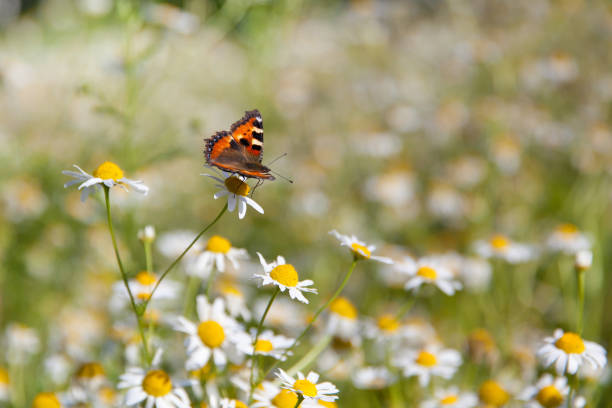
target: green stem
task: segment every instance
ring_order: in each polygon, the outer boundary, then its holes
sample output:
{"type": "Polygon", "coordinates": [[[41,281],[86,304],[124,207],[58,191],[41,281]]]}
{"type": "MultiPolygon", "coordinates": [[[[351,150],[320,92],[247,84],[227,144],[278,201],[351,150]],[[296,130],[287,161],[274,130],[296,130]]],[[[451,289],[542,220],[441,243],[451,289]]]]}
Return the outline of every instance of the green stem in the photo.
{"type": "Polygon", "coordinates": [[[185,255],[199,239],[200,237],[218,221],[227,209],[227,203],[226,203],[214,220],[210,223],[203,229],[177,258],[170,264],[157,281],[152,291],[150,296],[144,304],[144,311],[146,309],[155,292],[159,286],[162,281],[166,276],[182,259],[185,255]]]}
{"type": "Polygon", "coordinates": [[[585,287],[584,277],[585,271],[577,268],[577,288],[578,308],[577,331],[580,336],[582,336],[583,328],[584,310],[585,290],[584,285],[585,287]]]}
{"type": "Polygon", "coordinates": [[[399,321],[407,312],[411,309],[415,302],[415,298],[414,296],[402,306],[396,314],[395,319],[399,321]]]}
{"type": "Polygon", "coordinates": [[[298,393],[297,396],[298,396],[298,400],[297,400],[295,405],[294,408],[298,408],[300,406],[304,399],[304,396],[300,393],[298,393]]]}
{"type": "Polygon", "coordinates": [[[104,185],[104,190],[106,209],[108,226],[116,258],[124,285],[128,293],[131,305],[136,318],[140,336],[143,344],[143,350],[145,359],[148,365],[150,362],[150,356],[146,337],[144,331],[144,327],[142,319],[142,314],[144,314],[144,308],[140,314],[133,295],[130,289],[127,276],[119,252],[113,227],[111,214],[109,194],[110,188],[104,185]]]}
{"type": "Polygon", "coordinates": [[[210,299],[210,295],[214,282],[216,275],[216,267],[213,267],[211,271],[209,276],[207,284],[206,295],[207,299],[210,299]]]}
{"type": "Polygon", "coordinates": [[[249,403],[251,402],[254,389],[254,384],[255,358],[255,348],[260,334],[262,330],[264,321],[274,300],[280,291],[279,287],[276,288],[270,299],[260,320],[257,329],[254,341],[253,342],[253,353],[251,357],[251,370],[249,383],[250,383],[249,403]]]}
{"type": "Polygon", "coordinates": [[[287,370],[287,374],[291,376],[295,375],[299,371],[303,371],[324,351],[331,341],[333,337],[331,334],[327,334],[320,339],[311,349],[310,351],[303,356],[300,360],[287,370]]]}
{"type": "Polygon", "coordinates": [[[198,289],[200,286],[200,279],[196,276],[191,276],[188,281],[186,290],[185,295],[185,301],[183,311],[183,315],[188,318],[193,310],[193,305],[195,302],[195,298],[197,295],[198,289]]]}
{"type": "Polygon", "coordinates": [[[150,241],[146,241],[145,243],[144,241],[144,247],[146,264],[146,268],[147,272],[152,273],[153,273],[153,265],[152,256],[151,243],[150,241]]]}
{"type": "Polygon", "coordinates": [[[265,378],[279,363],[286,355],[289,351],[293,349],[298,343],[307,333],[314,324],[319,316],[337,297],[342,291],[346,285],[354,270],[358,259],[354,259],[346,275],[341,284],[330,299],[322,306],[316,312],[308,325],[296,339],[293,343],[269,369],[266,373],[263,378],[265,378]]]}

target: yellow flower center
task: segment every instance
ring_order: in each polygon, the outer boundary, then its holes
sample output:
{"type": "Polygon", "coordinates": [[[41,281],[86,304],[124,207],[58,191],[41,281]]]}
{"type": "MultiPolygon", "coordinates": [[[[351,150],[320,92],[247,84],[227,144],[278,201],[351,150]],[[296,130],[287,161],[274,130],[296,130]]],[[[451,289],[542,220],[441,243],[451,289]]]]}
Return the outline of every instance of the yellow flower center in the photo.
{"type": "Polygon", "coordinates": [[[111,388],[106,386],[101,388],[98,392],[98,396],[104,404],[108,405],[108,406],[112,405],[116,398],[116,394],[114,390],[111,388]]]}
{"type": "Polygon", "coordinates": [[[290,264],[283,264],[275,267],[270,273],[270,277],[281,284],[288,287],[295,287],[298,282],[298,274],[294,267],[290,264]]]}
{"type": "Polygon", "coordinates": [[[151,294],[147,292],[140,292],[136,294],[136,296],[139,300],[146,301],[151,297],[151,294]]]}
{"type": "Polygon", "coordinates": [[[206,246],[206,250],[212,252],[225,254],[228,253],[231,248],[230,241],[218,235],[213,235],[208,241],[206,246]]]}
{"type": "Polygon", "coordinates": [[[199,324],[198,329],[198,335],[203,343],[210,348],[216,348],[220,346],[223,342],[225,338],[224,328],[218,323],[212,320],[208,320],[210,321],[205,321],[199,324]]]}
{"type": "Polygon", "coordinates": [[[34,399],[32,403],[32,408],[60,408],[61,405],[57,397],[54,393],[50,392],[44,392],[38,394],[34,399]]]}
{"type": "Polygon", "coordinates": [[[164,371],[159,369],[155,369],[148,372],[142,382],[142,386],[145,392],[149,395],[155,397],[161,397],[167,394],[171,391],[172,387],[172,383],[170,378],[168,374],[164,371]]]}
{"type": "Polygon", "coordinates": [[[317,390],[315,385],[308,380],[306,379],[302,379],[296,381],[293,386],[294,389],[300,392],[304,395],[309,397],[313,397],[317,396],[317,390]]]}
{"type": "Polygon", "coordinates": [[[357,311],[353,304],[347,299],[343,297],[338,297],[333,301],[329,307],[332,312],[338,315],[351,320],[355,320],[357,317],[357,311]]]}
{"type": "Polygon", "coordinates": [[[224,183],[228,191],[232,192],[231,193],[243,196],[247,196],[250,190],[250,186],[235,176],[232,176],[225,179],[224,183]]]}
{"type": "Polygon", "coordinates": [[[351,247],[354,253],[359,256],[366,259],[369,259],[371,255],[371,251],[366,247],[358,243],[352,243],[351,247]]]}
{"type": "Polygon", "coordinates": [[[8,371],[5,369],[0,367],[0,384],[8,384],[10,383],[8,371]]]}
{"type": "Polygon", "coordinates": [[[541,388],[537,395],[536,399],[543,407],[548,408],[555,408],[561,405],[564,399],[560,392],[557,388],[551,385],[541,388]]]}
{"type": "Polygon", "coordinates": [[[92,379],[98,377],[105,376],[105,371],[101,364],[97,362],[89,362],[91,363],[86,363],[81,366],[76,373],[76,377],[82,379],[92,379]]]}
{"type": "Polygon", "coordinates": [[[338,406],[335,402],[327,401],[325,401],[319,400],[318,403],[321,407],[322,406],[330,408],[337,408],[338,406]]]}
{"type": "Polygon", "coordinates": [[[500,407],[507,403],[511,397],[497,382],[490,380],[484,382],[481,386],[479,390],[479,397],[481,401],[485,404],[490,405],[496,407],[500,407]]]}
{"type": "Polygon", "coordinates": [[[566,223],[562,224],[557,227],[557,231],[563,235],[567,236],[571,236],[575,235],[578,231],[578,228],[574,225],[569,223],[566,223]]]}
{"type": "Polygon", "coordinates": [[[140,271],[136,276],[135,278],[140,285],[149,286],[155,284],[157,280],[155,275],[154,274],[147,271],[140,271]]]}
{"type": "Polygon", "coordinates": [[[278,408],[294,408],[296,403],[298,399],[297,395],[293,392],[285,389],[282,389],[272,400],[273,405],[278,408]]]}
{"type": "Polygon", "coordinates": [[[429,280],[435,280],[437,276],[436,270],[435,269],[428,266],[421,266],[417,271],[417,275],[429,280]]]}
{"type": "Polygon", "coordinates": [[[262,339],[258,339],[255,345],[255,351],[258,352],[268,352],[272,350],[274,348],[272,343],[268,340],[262,339]]]}
{"type": "Polygon", "coordinates": [[[555,346],[560,349],[569,354],[580,354],[584,352],[585,348],[584,342],[578,334],[567,332],[562,335],[555,343],[555,346]]]}
{"type": "Polygon", "coordinates": [[[494,235],[490,240],[490,245],[495,249],[499,251],[505,251],[509,245],[509,241],[505,236],[501,235],[497,234],[499,235],[494,235]]]}
{"type": "Polygon", "coordinates": [[[99,178],[103,180],[112,180],[117,181],[125,176],[121,168],[114,163],[109,161],[106,161],[99,166],[93,173],[93,177],[99,178]]]}
{"type": "Polygon", "coordinates": [[[416,363],[423,366],[430,367],[434,366],[437,364],[437,360],[435,355],[426,351],[421,351],[417,357],[416,359],[416,363]]]}
{"type": "Polygon", "coordinates": [[[241,291],[235,286],[231,284],[227,283],[222,285],[220,289],[223,294],[227,295],[231,295],[240,297],[244,297],[241,291]]]}
{"type": "Polygon", "coordinates": [[[387,332],[393,332],[397,331],[400,325],[399,321],[394,317],[391,315],[386,314],[379,317],[377,321],[377,324],[380,329],[387,332]]]}
{"type": "Polygon", "coordinates": [[[456,395],[450,395],[445,397],[440,400],[440,404],[444,405],[448,405],[456,403],[458,400],[458,396],[456,395]]]}

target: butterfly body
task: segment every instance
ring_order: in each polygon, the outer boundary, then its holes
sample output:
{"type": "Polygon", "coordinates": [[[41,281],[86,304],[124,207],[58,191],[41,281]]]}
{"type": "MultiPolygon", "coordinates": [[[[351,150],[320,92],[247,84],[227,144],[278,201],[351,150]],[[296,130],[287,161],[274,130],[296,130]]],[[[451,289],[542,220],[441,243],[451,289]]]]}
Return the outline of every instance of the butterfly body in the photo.
{"type": "Polygon", "coordinates": [[[261,164],[263,153],[263,123],[261,115],[257,109],[246,112],[244,117],[232,125],[229,131],[219,131],[209,138],[205,139],[206,143],[204,153],[207,163],[224,171],[241,175],[245,177],[267,180],[274,180],[269,168],[261,164]]]}

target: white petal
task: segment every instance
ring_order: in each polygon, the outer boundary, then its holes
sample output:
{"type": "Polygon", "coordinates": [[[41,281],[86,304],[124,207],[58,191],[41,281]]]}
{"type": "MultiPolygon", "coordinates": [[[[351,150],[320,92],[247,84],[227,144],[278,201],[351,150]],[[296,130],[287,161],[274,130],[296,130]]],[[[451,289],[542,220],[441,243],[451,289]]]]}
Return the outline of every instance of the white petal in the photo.
{"type": "Polygon", "coordinates": [[[262,207],[252,199],[250,197],[246,197],[246,195],[244,198],[245,202],[258,212],[261,214],[264,214],[264,211],[262,207]]]}

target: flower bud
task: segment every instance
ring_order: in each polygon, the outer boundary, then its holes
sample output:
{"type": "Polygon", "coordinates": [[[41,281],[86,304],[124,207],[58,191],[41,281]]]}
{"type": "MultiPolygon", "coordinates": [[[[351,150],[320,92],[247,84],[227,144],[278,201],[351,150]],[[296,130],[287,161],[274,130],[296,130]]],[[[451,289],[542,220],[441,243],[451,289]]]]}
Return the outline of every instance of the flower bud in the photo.
{"type": "Polygon", "coordinates": [[[145,243],[152,243],[156,236],[155,229],[152,225],[147,225],[142,229],[138,231],[138,239],[145,243]]]}

